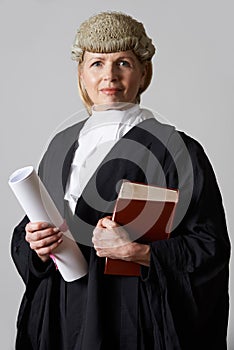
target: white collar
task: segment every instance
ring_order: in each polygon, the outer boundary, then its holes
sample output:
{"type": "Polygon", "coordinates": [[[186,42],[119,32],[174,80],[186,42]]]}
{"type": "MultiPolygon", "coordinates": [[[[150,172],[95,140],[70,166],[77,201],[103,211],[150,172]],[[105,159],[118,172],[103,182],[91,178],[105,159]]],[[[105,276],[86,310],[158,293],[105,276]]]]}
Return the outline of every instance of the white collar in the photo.
{"type": "Polygon", "coordinates": [[[127,109],[121,110],[123,109],[111,109],[111,108],[103,110],[97,110],[93,109],[92,111],[92,115],[88,118],[83,127],[80,133],[80,137],[81,137],[88,132],[95,128],[100,128],[104,126],[116,124],[115,125],[123,124],[130,125],[136,120],[137,116],[141,115],[141,110],[138,104],[131,104],[131,107],[127,109]]]}

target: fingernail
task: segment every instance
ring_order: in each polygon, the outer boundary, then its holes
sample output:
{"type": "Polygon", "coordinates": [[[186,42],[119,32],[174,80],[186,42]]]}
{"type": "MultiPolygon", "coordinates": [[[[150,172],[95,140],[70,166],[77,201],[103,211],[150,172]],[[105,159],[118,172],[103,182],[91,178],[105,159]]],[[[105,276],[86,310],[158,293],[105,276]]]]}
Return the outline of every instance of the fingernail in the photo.
{"type": "Polygon", "coordinates": [[[56,228],[53,228],[53,232],[56,232],[54,233],[59,232],[59,228],[58,227],[54,227],[56,228]]]}

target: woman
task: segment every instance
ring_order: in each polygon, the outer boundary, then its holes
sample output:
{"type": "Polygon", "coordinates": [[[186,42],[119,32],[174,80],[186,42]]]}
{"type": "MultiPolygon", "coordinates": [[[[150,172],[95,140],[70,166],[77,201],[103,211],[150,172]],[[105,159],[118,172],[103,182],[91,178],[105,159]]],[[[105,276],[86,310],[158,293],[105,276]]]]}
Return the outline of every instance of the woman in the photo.
{"type": "Polygon", "coordinates": [[[124,13],[104,12],[90,18],[79,26],[71,55],[78,63],[78,77],[80,94],[90,116],[87,120],[72,126],[55,136],[41,162],[39,169],[39,174],[59,209],[66,219],[72,232],[88,262],[89,270],[87,275],[73,282],[65,282],[49,257],[62,242],[62,231],[45,223],[31,223],[26,216],[15,229],[12,242],[12,253],[15,264],[26,285],[26,291],[19,311],[16,349],[35,349],[88,350],[125,349],[163,350],[226,349],[226,337],[228,314],[228,269],[230,249],[221,197],[212,168],[201,146],[194,140],[171,126],[160,124],[150,112],[139,107],[140,95],[149,85],[152,74],[152,59],[155,49],[142,24],[124,13]],[[178,189],[180,196],[170,240],[141,244],[130,240],[127,232],[110,218],[117,195],[118,186],[122,179],[178,189]],[[141,265],[141,275],[137,277],[118,276],[104,274],[105,257],[135,262],[141,265]]]}

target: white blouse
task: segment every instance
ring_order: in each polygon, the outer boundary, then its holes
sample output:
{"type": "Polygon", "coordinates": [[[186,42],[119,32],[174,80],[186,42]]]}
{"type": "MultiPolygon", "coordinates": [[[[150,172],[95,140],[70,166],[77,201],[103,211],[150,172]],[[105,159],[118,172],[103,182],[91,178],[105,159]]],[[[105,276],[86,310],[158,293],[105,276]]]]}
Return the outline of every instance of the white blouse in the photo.
{"type": "Polygon", "coordinates": [[[84,125],[80,132],[78,140],[79,144],[73,159],[66,187],[65,195],[64,199],[68,201],[70,208],[74,214],[77,201],[85,187],[99,165],[118,140],[129,131],[132,127],[149,118],[153,118],[153,114],[148,110],[140,108],[138,104],[135,104],[128,109],[124,110],[110,109],[102,111],[93,110],[91,115],[84,125]]]}

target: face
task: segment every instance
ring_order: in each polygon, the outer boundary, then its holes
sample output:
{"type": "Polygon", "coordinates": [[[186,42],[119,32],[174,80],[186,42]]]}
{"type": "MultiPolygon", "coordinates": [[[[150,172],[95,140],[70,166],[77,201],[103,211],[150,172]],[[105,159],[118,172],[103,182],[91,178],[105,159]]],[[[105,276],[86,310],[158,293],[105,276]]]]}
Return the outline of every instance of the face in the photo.
{"type": "Polygon", "coordinates": [[[79,68],[79,75],[81,83],[86,90],[92,102],[96,105],[107,104],[115,102],[126,102],[135,103],[139,89],[143,86],[146,73],[145,65],[141,63],[132,51],[122,51],[124,52],[106,53],[97,53],[85,52],[83,61],[79,68]]]}

